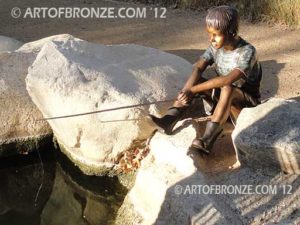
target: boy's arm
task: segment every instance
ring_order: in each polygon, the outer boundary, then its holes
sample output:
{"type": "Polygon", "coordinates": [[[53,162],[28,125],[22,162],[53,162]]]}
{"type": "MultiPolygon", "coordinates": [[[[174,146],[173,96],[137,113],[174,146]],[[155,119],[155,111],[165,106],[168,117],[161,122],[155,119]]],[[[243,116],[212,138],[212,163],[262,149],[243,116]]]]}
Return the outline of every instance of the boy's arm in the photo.
{"type": "Polygon", "coordinates": [[[190,76],[186,82],[182,90],[183,92],[191,89],[199,80],[201,76],[201,75],[207,67],[209,63],[202,59],[200,59],[194,64],[192,72],[190,76]]]}
{"type": "Polygon", "coordinates": [[[238,69],[233,69],[229,74],[225,76],[221,76],[213,78],[207,81],[191,87],[191,88],[188,90],[194,94],[208,90],[215,88],[219,88],[228,85],[230,85],[237,80],[245,76],[243,72],[242,71],[238,69]]]}

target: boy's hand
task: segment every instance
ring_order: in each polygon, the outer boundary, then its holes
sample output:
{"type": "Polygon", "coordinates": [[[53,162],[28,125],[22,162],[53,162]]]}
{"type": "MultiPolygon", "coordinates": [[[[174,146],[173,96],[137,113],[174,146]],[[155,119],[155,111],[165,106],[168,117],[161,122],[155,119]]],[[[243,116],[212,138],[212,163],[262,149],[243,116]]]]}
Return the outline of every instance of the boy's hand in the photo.
{"type": "Polygon", "coordinates": [[[178,96],[177,99],[178,101],[184,105],[188,105],[193,98],[194,94],[192,91],[188,90],[183,90],[181,91],[180,91],[178,96]]]}

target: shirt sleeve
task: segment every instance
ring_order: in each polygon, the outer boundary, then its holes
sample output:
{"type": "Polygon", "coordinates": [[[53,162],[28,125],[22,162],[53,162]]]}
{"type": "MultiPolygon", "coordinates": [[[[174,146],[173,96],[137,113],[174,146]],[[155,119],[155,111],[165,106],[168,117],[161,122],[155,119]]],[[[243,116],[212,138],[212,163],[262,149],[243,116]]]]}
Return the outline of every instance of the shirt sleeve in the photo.
{"type": "Polygon", "coordinates": [[[212,65],[214,62],[214,50],[212,46],[209,46],[206,50],[201,56],[200,58],[204,59],[205,61],[209,63],[209,65],[212,65]]]}
{"type": "Polygon", "coordinates": [[[245,46],[241,51],[239,56],[236,69],[238,69],[242,72],[243,72],[247,79],[250,75],[256,60],[256,51],[254,47],[252,46],[245,46]]]}

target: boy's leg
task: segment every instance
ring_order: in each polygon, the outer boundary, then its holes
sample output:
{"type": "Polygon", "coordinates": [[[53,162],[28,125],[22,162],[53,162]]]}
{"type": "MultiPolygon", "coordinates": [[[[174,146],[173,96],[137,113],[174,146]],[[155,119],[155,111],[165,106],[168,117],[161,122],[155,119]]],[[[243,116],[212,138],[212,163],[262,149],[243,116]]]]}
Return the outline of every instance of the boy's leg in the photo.
{"type": "Polygon", "coordinates": [[[221,89],[221,93],[220,98],[213,115],[212,120],[214,122],[219,122],[220,124],[224,124],[227,120],[230,114],[231,115],[235,117],[235,119],[236,119],[242,109],[246,107],[252,107],[257,106],[260,102],[260,100],[253,97],[239,88],[232,86],[226,86],[221,89]]]}
{"type": "Polygon", "coordinates": [[[215,123],[219,123],[220,125],[224,124],[227,120],[229,116],[230,112],[231,103],[234,95],[239,95],[235,93],[236,91],[234,87],[228,85],[221,88],[221,92],[219,100],[215,109],[213,113],[211,121],[215,123]]]}
{"type": "Polygon", "coordinates": [[[216,107],[213,114],[211,121],[207,122],[206,128],[204,133],[202,137],[195,139],[192,144],[192,147],[205,153],[205,154],[209,154],[214,142],[218,136],[222,131],[222,125],[225,123],[229,116],[231,107],[233,101],[237,102],[244,101],[244,96],[241,90],[230,85],[231,86],[225,86],[221,88],[221,93],[216,107]]]}
{"type": "Polygon", "coordinates": [[[183,105],[181,102],[176,100],[173,104],[173,106],[169,108],[165,115],[163,117],[159,118],[155,116],[150,114],[149,116],[155,125],[157,126],[158,130],[159,131],[168,135],[171,135],[173,131],[173,129],[176,124],[182,117],[187,107],[188,106],[183,105]]]}
{"type": "Polygon", "coordinates": [[[242,107],[237,106],[233,104],[231,104],[230,111],[230,117],[231,121],[235,127],[236,124],[236,121],[242,109],[242,107]]]}
{"type": "MultiPolygon", "coordinates": [[[[155,123],[158,128],[159,131],[168,135],[172,134],[173,129],[176,124],[182,117],[182,116],[188,107],[189,106],[184,105],[179,101],[176,100],[173,104],[173,106],[169,108],[165,115],[163,117],[159,118],[155,116],[151,115],[149,115],[149,116],[154,123],[155,123]]],[[[204,82],[207,80],[201,77],[198,83],[204,82]]],[[[209,91],[205,93],[204,94],[208,96],[210,95],[211,97],[211,92],[209,91]]]]}

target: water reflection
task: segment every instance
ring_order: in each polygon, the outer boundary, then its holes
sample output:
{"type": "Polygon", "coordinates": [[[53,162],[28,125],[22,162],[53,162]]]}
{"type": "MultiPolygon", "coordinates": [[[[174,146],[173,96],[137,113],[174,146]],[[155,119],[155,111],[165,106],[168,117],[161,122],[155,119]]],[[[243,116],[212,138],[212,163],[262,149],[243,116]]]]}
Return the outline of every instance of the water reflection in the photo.
{"type": "Polygon", "coordinates": [[[39,159],[36,153],[29,155],[21,155],[18,157],[7,158],[0,161],[0,178],[1,182],[0,189],[0,224],[6,225],[7,224],[11,225],[20,224],[26,225],[27,224],[33,225],[40,224],[40,216],[45,205],[51,194],[55,176],[55,161],[48,156],[44,161],[43,166],[39,163],[37,163],[39,159]]]}
{"type": "Polygon", "coordinates": [[[108,225],[113,223],[117,211],[122,203],[126,193],[126,189],[120,184],[116,178],[85,176],[60,153],[52,150],[42,154],[42,165],[36,152],[26,156],[20,156],[16,158],[0,159],[0,178],[1,182],[0,189],[0,224],[4,224],[15,225],[19,224],[26,225],[34,225],[38,224],[47,225],[59,225],[64,224],[73,225],[108,225]]]}

